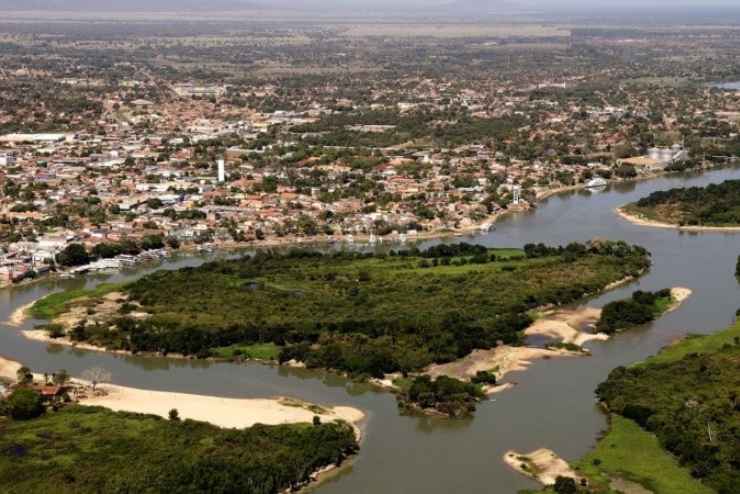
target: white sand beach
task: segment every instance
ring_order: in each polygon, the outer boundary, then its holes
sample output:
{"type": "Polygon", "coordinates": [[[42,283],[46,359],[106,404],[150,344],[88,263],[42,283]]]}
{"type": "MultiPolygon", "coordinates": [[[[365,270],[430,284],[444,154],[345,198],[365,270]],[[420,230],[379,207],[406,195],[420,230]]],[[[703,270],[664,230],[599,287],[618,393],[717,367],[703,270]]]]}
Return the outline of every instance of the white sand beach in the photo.
{"type": "Polygon", "coordinates": [[[145,390],[107,384],[102,384],[97,387],[107,395],[84,398],[79,402],[84,405],[101,406],[116,411],[123,411],[150,414],[167,417],[171,409],[177,409],[181,418],[206,422],[225,428],[246,428],[256,424],[273,425],[308,422],[312,421],[314,416],[319,416],[322,421],[329,422],[339,419],[355,425],[364,419],[364,415],[360,410],[349,407],[322,407],[291,398],[251,399],[239,399],[145,390]]]}
{"type": "Polygon", "coordinates": [[[564,309],[546,312],[524,331],[525,336],[543,336],[566,343],[574,344],[580,346],[589,341],[596,340],[605,341],[610,337],[603,333],[584,331],[585,328],[594,328],[601,316],[601,310],[596,308],[585,307],[577,309],[564,309]]]}
{"type": "Polygon", "coordinates": [[[512,468],[525,475],[536,480],[544,485],[554,485],[558,476],[569,477],[579,481],[581,477],[577,475],[567,462],[559,457],[552,451],[548,449],[542,448],[527,454],[522,454],[515,451],[507,451],[504,456],[504,462],[512,468]]]}
{"type": "Polygon", "coordinates": [[[636,225],[649,227],[671,229],[675,229],[683,231],[689,231],[700,232],[704,231],[709,232],[740,232],[740,226],[717,227],[713,226],[684,226],[661,222],[630,214],[625,212],[623,208],[619,208],[615,210],[620,217],[636,225]]]}
{"type": "Polygon", "coordinates": [[[494,371],[499,381],[510,372],[526,370],[534,360],[568,356],[578,356],[583,354],[560,349],[554,350],[541,348],[523,347],[516,347],[503,345],[489,350],[476,350],[464,358],[449,363],[433,365],[427,368],[425,372],[434,378],[444,375],[459,379],[466,380],[476,375],[480,371],[494,371]]]}
{"type": "MultiPolygon", "coordinates": [[[[146,390],[101,383],[97,388],[105,393],[91,393],[89,389],[85,393],[91,396],[79,400],[82,405],[99,406],[113,410],[156,415],[167,418],[171,409],[177,409],[181,418],[202,421],[226,428],[245,428],[258,424],[273,425],[297,423],[311,423],[316,415],[324,422],[343,420],[353,425],[360,438],[359,424],[365,417],[364,413],[356,408],[340,406],[336,407],[327,407],[316,405],[295,399],[282,397],[265,399],[240,399],[146,390]]],[[[0,377],[12,381],[16,381],[16,373],[22,364],[0,357],[0,377]]],[[[88,382],[74,378],[71,383],[89,387],[88,382]]]]}

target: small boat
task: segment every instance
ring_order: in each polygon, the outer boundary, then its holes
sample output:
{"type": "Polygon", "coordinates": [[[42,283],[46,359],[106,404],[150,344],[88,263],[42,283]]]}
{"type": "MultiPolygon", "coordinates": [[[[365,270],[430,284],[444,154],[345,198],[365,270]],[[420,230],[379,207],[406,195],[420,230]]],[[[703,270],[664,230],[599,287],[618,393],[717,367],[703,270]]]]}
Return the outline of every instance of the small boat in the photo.
{"type": "Polygon", "coordinates": [[[596,189],[605,187],[609,184],[608,183],[604,178],[600,177],[597,177],[590,180],[585,184],[586,188],[592,189],[596,189]]]}

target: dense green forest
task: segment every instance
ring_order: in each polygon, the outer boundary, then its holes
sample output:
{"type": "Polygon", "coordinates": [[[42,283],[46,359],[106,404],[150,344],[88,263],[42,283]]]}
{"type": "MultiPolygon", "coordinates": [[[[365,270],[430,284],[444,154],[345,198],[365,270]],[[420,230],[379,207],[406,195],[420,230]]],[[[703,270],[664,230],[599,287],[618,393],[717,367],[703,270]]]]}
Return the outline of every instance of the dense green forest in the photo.
{"type": "Polygon", "coordinates": [[[477,348],[491,348],[499,342],[520,344],[523,330],[532,322],[527,311],[538,306],[567,304],[596,293],[612,282],[643,272],[649,265],[649,255],[644,249],[619,242],[602,242],[554,248],[527,245],[523,251],[485,250],[472,246],[402,252],[383,255],[351,253],[324,254],[298,250],[283,254],[264,252],[237,260],[211,262],[200,267],[153,273],[124,288],[131,300],[152,316],[141,321],[122,313],[108,324],[80,325],[71,331],[70,337],[114,349],[185,354],[206,357],[229,346],[271,343],[281,346],[279,361],[299,360],[311,367],[336,369],[355,375],[381,376],[391,372],[413,372],[434,362],[441,363],[461,358],[477,348]]]}
{"type": "Polygon", "coordinates": [[[638,214],[653,220],[683,226],[740,226],[740,180],[729,180],[719,184],[712,184],[705,187],[677,188],[665,191],[658,191],[625,207],[626,211],[631,214],[638,214]]]}
{"type": "Polygon", "coordinates": [[[721,494],[734,494],[740,484],[740,344],[727,345],[717,351],[704,354],[691,353],[676,361],[655,363],[629,368],[620,367],[612,371],[607,381],[599,386],[597,394],[610,410],[636,422],[642,427],[655,433],[664,447],[679,458],[682,464],[690,467],[692,476],[698,478],[721,494]]]}
{"type": "Polygon", "coordinates": [[[168,492],[174,494],[199,492],[273,494],[305,484],[312,473],[328,465],[340,464],[359,448],[352,428],[345,423],[309,424],[269,426],[258,425],[242,430],[229,430],[194,421],[165,420],[154,416],[115,412],[95,407],[72,406],[26,422],[0,419],[0,484],[6,494],[59,494],[168,492]]]}
{"type": "Polygon", "coordinates": [[[608,334],[613,334],[619,331],[651,322],[671,307],[672,298],[670,289],[664,289],[656,292],[635,291],[630,299],[612,302],[604,306],[600,319],[597,325],[597,329],[608,334]]]}

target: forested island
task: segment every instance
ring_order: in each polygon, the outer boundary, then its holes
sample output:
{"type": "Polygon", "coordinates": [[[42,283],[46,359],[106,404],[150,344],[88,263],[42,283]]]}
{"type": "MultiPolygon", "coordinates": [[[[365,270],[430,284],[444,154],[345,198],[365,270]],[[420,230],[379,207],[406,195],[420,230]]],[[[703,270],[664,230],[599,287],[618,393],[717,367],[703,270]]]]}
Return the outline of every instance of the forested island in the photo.
{"type": "Polygon", "coordinates": [[[612,302],[604,306],[600,319],[596,327],[599,331],[609,334],[628,329],[651,322],[670,309],[675,301],[670,289],[666,288],[655,292],[635,291],[630,299],[612,302]]]}
{"type": "Polygon", "coordinates": [[[115,350],[207,357],[256,357],[339,371],[355,377],[382,378],[389,373],[418,373],[431,364],[455,361],[476,350],[523,343],[522,331],[532,323],[530,309],[572,303],[626,278],[638,276],[651,265],[647,250],[621,242],[596,241],[585,244],[573,243],[563,248],[529,244],[523,249],[494,249],[468,244],[439,245],[423,251],[415,249],[382,255],[343,252],[327,253],[293,249],[286,253],[262,252],[236,260],[216,261],[194,268],[156,272],[124,287],[102,287],[92,293],[56,294],[35,304],[33,314],[56,318],[47,328],[48,334],[115,350]]]}
{"type": "Polygon", "coordinates": [[[639,223],[651,224],[661,224],[682,227],[704,227],[721,228],[740,227],[740,180],[729,180],[719,184],[711,184],[705,187],[676,188],[665,191],[657,191],[638,201],[621,208],[622,215],[639,223]]]}
{"type": "Polygon", "coordinates": [[[173,418],[169,420],[154,416],[110,411],[103,408],[74,405],[27,420],[14,420],[0,416],[0,484],[6,494],[130,492],[202,492],[274,494],[306,485],[318,471],[341,463],[359,449],[352,426],[341,422],[268,426],[258,425],[242,430],[224,429],[205,423],[173,418]]]}

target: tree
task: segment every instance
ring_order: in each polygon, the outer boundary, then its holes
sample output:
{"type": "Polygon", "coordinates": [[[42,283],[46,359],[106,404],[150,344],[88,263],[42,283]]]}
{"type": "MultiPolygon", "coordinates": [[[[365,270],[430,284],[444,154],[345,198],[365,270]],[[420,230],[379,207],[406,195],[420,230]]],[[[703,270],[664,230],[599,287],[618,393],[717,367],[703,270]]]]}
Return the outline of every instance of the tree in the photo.
{"type": "Polygon", "coordinates": [[[24,366],[16,371],[17,380],[19,384],[28,384],[32,383],[33,379],[33,375],[31,371],[28,367],[24,366]]]}
{"type": "Polygon", "coordinates": [[[146,201],[147,206],[151,209],[158,209],[162,207],[163,205],[162,201],[158,198],[151,198],[146,201]]]}
{"type": "Polygon", "coordinates": [[[74,243],[68,245],[64,250],[57,255],[57,262],[63,266],[71,267],[74,266],[80,266],[89,263],[90,258],[84,246],[78,243],[74,243]]]}
{"type": "Polygon", "coordinates": [[[14,391],[7,400],[7,405],[10,416],[15,420],[29,420],[38,417],[44,413],[43,403],[40,394],[33,390],[28,388],[21,388],[14,391]]]}
{"type": "Polygon", "coordinates": [[[144,250],[151,250],[160,249],[164,247],[164,242],[162,236],[158,235],[148,235],[143,238],[141,246],[144,250]]]}
{"type": "Polygon", "coordinates": [[[70,377],[66,370],[62,369],[53,375],[53,381],[55,385],[61,386],[65,385],[69,380],[70,377]]]}
{"type": "Polygon", "coordinates": [[[99,367],[95,367],[82,372],[82,378],[87,381],[91,382],[94,392],[96,389],[97,385],[103,383],[110,382],[111,378],[111,374],[106,370],[99,367]]]}
{"type": "Polygon", "coordinates": [[[623,164],[618,167],[615,171],[616,175],[621,178],[633,178],[637,176],[637,172],[634,166],[623,164]]]}
{"type": "Polygon", "coordinates": [[[577,494],[578,491],[576,483],[574,479],[569,477],[558,476],[555,483],[554,487],[554,491],[558,494],[577,494]]]}
{"type": "Polygon", "coordinates": [[[173,409],[170,410],[168,416],[169,416],[169,420],[174,421],[179,421],[180,419],[178,410],[173,408],[173,409]]]}

